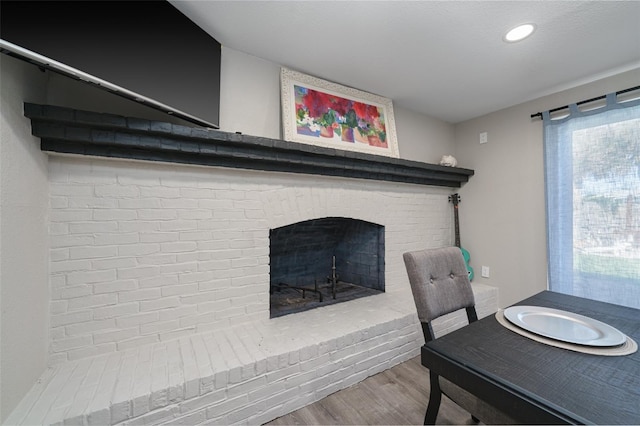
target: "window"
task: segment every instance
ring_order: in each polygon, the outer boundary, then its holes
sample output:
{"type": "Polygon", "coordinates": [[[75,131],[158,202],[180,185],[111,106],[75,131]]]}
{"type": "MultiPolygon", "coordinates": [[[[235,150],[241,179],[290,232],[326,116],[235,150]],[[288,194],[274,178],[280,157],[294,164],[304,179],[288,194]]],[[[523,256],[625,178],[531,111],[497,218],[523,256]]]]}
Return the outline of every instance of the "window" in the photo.
{"type": "Polygon", "coordinates": [[[614,93],[606,97],[606,107],[581,112],[575,104],[569,107],[569,115],[560,119],[552,119],[549,112],[544,112],[545,169],[547,208],[549,286],[551,290],[632,307],[640,308],[640,100],[620,102],[614,93]]]}

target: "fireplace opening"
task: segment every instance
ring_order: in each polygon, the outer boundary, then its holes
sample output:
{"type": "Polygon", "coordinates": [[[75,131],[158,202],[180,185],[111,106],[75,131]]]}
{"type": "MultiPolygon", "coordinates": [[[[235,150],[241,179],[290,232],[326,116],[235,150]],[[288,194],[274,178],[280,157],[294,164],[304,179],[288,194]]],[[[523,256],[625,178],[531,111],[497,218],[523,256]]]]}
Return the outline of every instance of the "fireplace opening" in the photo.
{"type": "Polygon", "coordinates": [[[381,293],[385,291],[384,248],[384,226],[356,219],[340,217],[328,217],[304,221],[270,230],[270,317],[272,318],[381,293]]]}

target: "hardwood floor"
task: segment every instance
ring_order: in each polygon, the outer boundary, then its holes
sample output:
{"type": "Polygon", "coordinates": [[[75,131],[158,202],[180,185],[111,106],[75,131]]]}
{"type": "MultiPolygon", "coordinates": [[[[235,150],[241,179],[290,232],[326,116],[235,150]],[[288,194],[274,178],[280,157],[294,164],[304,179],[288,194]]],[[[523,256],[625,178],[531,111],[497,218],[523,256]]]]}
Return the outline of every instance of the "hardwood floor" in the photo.
{"type": "MultiPolygon", "coordinates": [[[[422,366],[418,356],[346,389],[336,392],[317,402],[267,423],[272,426],[287,425],[422,425],[429,397],[429,381],[428,370],[422,366]]],[[[473,424],[470,415],[443,395],[437,420],[437,424],[473,424]]]]}

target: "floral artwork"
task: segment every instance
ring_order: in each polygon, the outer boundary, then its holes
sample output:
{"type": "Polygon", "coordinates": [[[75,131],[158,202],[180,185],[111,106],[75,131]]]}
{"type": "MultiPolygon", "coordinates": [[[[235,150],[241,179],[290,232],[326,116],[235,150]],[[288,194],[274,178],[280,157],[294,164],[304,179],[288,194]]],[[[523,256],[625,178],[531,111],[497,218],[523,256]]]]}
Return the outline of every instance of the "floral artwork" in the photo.
{"type": "Polygon", "coordinates": [[[282,75],[283,117],[285,139],[292,141],[361,152],[398,157],[391,101],[387,99],[321,80],[292,71],[283,69],[282,75]]]}

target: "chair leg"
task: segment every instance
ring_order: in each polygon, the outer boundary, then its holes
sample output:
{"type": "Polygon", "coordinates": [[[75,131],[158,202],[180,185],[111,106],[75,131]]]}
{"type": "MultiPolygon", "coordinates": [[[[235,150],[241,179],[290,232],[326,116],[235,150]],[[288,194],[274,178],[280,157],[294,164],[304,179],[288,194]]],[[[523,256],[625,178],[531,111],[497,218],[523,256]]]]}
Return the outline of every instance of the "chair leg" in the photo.
{"type": "Polygon", "coordinates": [[[439,376],[431,372],[430,373],[430,396],[428,405],[424,420],[424,425],[435,425],[438,412],[441,401],[441,397],[442,393],[439,384],[439,376]]]}
{"type": "Polygon", "coordinates": [[[471,417],[474,424],[477,424],[481,421],[478,418],[472,415],[471,417]]]}

